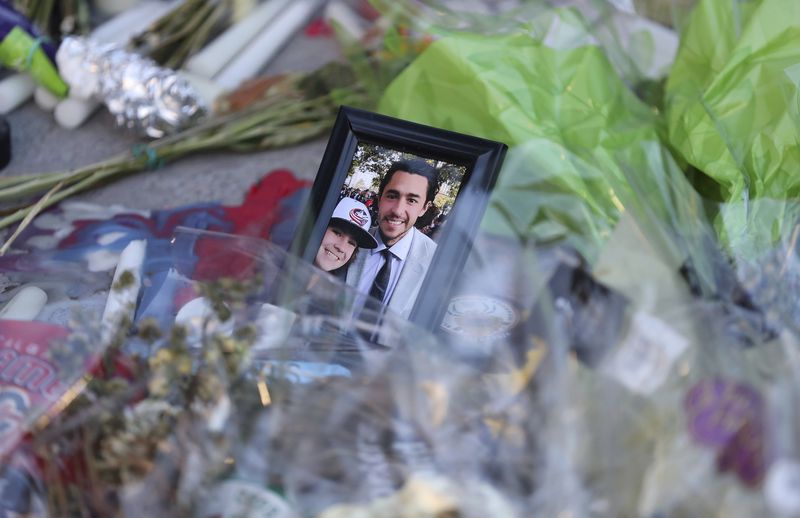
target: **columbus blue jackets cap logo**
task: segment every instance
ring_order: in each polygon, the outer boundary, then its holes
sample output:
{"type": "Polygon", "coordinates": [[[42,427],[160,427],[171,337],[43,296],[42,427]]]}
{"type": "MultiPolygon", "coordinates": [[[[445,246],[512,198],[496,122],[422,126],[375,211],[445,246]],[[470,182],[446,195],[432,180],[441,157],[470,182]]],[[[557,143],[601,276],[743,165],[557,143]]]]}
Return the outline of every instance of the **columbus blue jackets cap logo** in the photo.
{"type": "Polygon", "coordinates": [[[350,219],[359,226],[363,228],[367,224],[369,220],[369,216],[367,212],[360,208],[357,207],[350,210],[349,215],[350,219]]]}

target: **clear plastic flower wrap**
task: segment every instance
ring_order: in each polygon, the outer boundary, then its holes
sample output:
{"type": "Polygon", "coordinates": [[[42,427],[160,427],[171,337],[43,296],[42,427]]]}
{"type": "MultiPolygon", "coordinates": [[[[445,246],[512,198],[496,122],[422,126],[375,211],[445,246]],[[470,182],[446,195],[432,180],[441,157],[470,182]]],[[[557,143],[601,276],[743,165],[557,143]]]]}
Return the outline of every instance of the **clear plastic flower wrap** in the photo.
{"type": "Polygon", "coordinates": [[[0,509],[7,513],[37,516],[46,514],[42,473],[34,451],[35,437],[81,394],[92,374],[102,370],[100,360],[108,344],[102,340],[101,317],[109,292],[113,290],[111,274],[87,272],[81,264],[59,258],[56,254],[40,253],[0,257],[0,391],[0,444],[0,481],[3,487],[0,509]]]}
{"type": "Polygon", "coordinates": [[[773,327],[788,326],[797,330],[796,292],[798,269],[796,258],[798,216],[796,166],[799,157],[797,136],[800,131],[798,64],[800,56],[796,42],[800,26],[796,3],[777,0],[745,2],[733,0],[706,0],[699,2],[688,21],[677,56],[665,88],[665,118],[668,140],[680,160],[687,163],[687,175],[704,198],[720,244],[735,273],[734,277],[755,306],[766,312],[773,327]]]}
{"type": "Polygon", "coordinates": [[[769,423],[767,439],[768,443],[769,463],[763,485],[764,498],[769,511],[775,515],[792,516],[800,513],[800,501],[797,489],[800,436],[800,423],[797,412],[799,392],[797,372],[800,372],[797,355],[799,342],[795,336],[786,335],[782,342],[786,358],[786,366],[794,375],[780,378],[775,381],[765,395],[768,411],[769,423]]]}
{"type": "Polygon", "coordinates": [[[792,463],[775,466],[776,448],[782,450],[784,459],[793,460],[793,397],[786,397],[798,374],[793,360],[798,337],[786,326],[779,332],[765,323],[765,314],[758,307],[739,307],[730,299],[700,296],[646,241],[623,221],[601,254],[594,271],[598,280],[627,301],[614,341],[593,364],[571,360],[563,381],[566,387],[560,411],[574,418],[560,433],[572,437],[574,476],[581,482],[588,512],[600,516],[687,516],[710,515],[741,516],[768,515],[777,511],[770,502],[768,474],[778,469],[778,486],[789,492],[792,463]]]}
{"type": "MultiPolygon", "coordinates": [[[[666,120],[641,90],[648,38],[627,33],[623,42],[613,30],[620,11],[606,2],[566,2],[567,10],[529,1],[495,25],[489,17],[427,9],[421,2],[402,2],[403,9],[415,5],[438,27],[437,40],[388,88],[379,109],[391,115],[507,142],[511,147],[479,231],[457,282],[450,289],[439,328],[427,331],[391,314],[333,278],[262,240],[183,229],[172,239],[172,264],[149,296],[150,318],[139,318],[119,349],[121,361],[91,380],[78,398],[35,435],[32,445],[42,464],[38,493],[52,514],[225,516],[260,511],[280,516],[687,516],[797,515],[798,445],[797,226],[793,201],[773,197],[781,175],[731,175],[711,169],[701,172],[738,195],[749,182],[758,199],[710,199],[688,150],[704,152],[703,137],[716,142],[726,131],[698,132],[680,115],[698,109],[689,89],[692,49],[725,54],[735,42],[728,31],[720,49],[698,28],[732,19],[710,15],[730,4],[745,8],[743,22],[775,8],[771,0],[749,3],[702,0],[670,79],[666,120]],[[770,228],[747,228],[743,215],[770,228]]],[[[706,114],[712,118],[737,96],[712,81],[704,87],[721,102],[706,114]]],[[[772,122],[791,135],[794,112],[789,110],[772,122]]],[[[732,74],[753,59],[739,55],[726,66],[732,74]]],[[[735,152],[741,142],[722,139],[735,152]]],[[[780,152],[763,156],[779,162],[780,152]]]]}
{"type": "MultiPolygon", "coordinates": [[[[484,230],[531,244],[538,260],[544,246],[571,245],[585,258],[585,270],[608,291],[596,289],[594,307],[585,296],[559,297],[550,284],[554,315],[563,321],[574,357],[563,380],[560,411],[573,420],[558,433],[573,449],[563,450],[583,513],[609,516],[662,515],[765,515],[764,474],[770,469],[771,427],[780,422],[766,414],[766,394],[791,394],[786,385],[798,374],[785,363],[796,332],[796,213],[794,200],[772,200],[763,195],[791,181],[789,171],[776,169],[790,160],[797,133],[792,79],[790,34],[796,32],[796,16],[774,19],[783,2],[748,3],[710,0],[698,3],[667,85],[666,108],[640,88],[641,68],[619,66],[643,62],[608,31],[613,17],[592,17],[590,12],[615,11],[607,2],[576,3],[563,13],[532,1],[498,23],[494,17],[420,7],[422,22],[434,26],[440,36],[388,89],[379,108],[394,116],[505,141],[511,146],[483,224],[484,230]],[[762,105],[756,126],[741,123],[762,105]],[[723,27],[724,45],[716,45],[713,27],[723,27]],[[774,150],[764,128],[778,131],[774,150]],[[719,188],[724,194],[739,186],[735,196],[712,197],[719,188]],[[770,58],[749,55],[751,48],[761,48],[770,58]],[[539,18],[518,15],[538,9],[539,18]],[[715,166],[706,172],[698,157],[715,166]],[[568,23],[583,18],[598,24],[568,23]],[[734,161],[739,169],[718,167],[734,161]],[[741,201],[742,186],[751,188],[741,201]]],[[[500,291],[535,294],[517,268],[500,291]]],[[[791,397],[773,396],[778,415],[791,409],[791,397]]],[[[554,491],[541,493],[562,504],[554,491]]]]}
{"type": "Polygon", "coordinates": [[[657,0],[629,2],[616,0],[563,0],[555,3],[538,0],[477,1],[443,0],[405,0],[397,2],[374,0],[374,4],[387,16],[393,17],[422,34],[438,37],[466,33],[488,36],[505,36],[513,34],[527,34],[549,47],[556,49],[572,49],[583,46],[594,46],[600,48],[626,83],[644,88],[643,80],[658,80],[668,72],[677,48],[678,36],[675,30],[680,29],[696,0],[657,0]]]}
{"type": "MultiPolygon", "coordinates": [[[[356,364],[335,358],[343,355],[282,348],[264,352],[274,376],[289,364],[291,374],[305,381],[282,395],[271,388],[270,425],[261,430],[273,440],[259,439],[257,451],[269,451],[267,485],[280,489],[295,509],[303,515],[345,516],[357,513],[380,516],[411,506],[424,516],[453,510],[466,515],[524,516],[531,509],[550,510],[576,508],[571,489],[580,490],[580,482],[568,456],[570,434],[564,435],[561,412],[567,392],[561,382],[567,348],[601,349],[610,346],[620,323],[595,320],[594,331],[605,332],[606,342],[589,344],[578,336],[597,313],[619,316],[626,303],[589,279],[576,252],[561,248],[540,251],[500,236],[480,234],[437,338],[401,320],[382,322],[382,334],[394,329],[389,350],[370,350],[364,355],[365,342],[356,335],[346,341],[329,327],[323,341],[312,339],[313,344],[360,344],[362,358],[356,364]],[[579,325],[549,318],[555,292],[573,302],[572,315],[579,325]],[[327,365],[328,380],[310,380],[320,363],[327,365]],[[331,360],[350,375],[331,375],[331,360]],[[489,268],[499,258],[509,259],[501,268],[489,268]],[[302,353],[303,363],[290,362],[298,353],[302,353]],[[517,298],[503,288],[516,287],[517,298]],[[601,304],[609,301],[606,313],[601,304]]],[[[350,301],[341,295],[349,290],[302,264],[294,272],[308,271],[319,281],[297,300],[290,289],[282,290],[281,309],[291,308],[297,319],[292,328],[305,333],[305,342],[325,327],[298,325],[304,319],[318,320],[320,308],[332,308],[322,302],[335,293],[337,310],[347,314],[350,301]]],[[[344,328],[342,320],[322,315],[329,326],[344,328]]],[[[602,355],[586,350],[577,353],[589,359],[602,355]]],[[[280,277],[285,280],[288,265],[281,261],[280,277]]],[[[372,319],[363,313],[357,327],[372,319]]]]}
{"type": "MultiPolygon", "coordinates": [[[[440,327],[433,335],[383,311],[374,300],[353,312],[359,294],[265,240],[185,229],[172,239],[173,260],[155,298],[158,320],[140,319],[103,372],[95,375],[75,400],[34,436],[32,446],[40,461],[38,490],[51,516],[96,512],[105,515],[212,515],[246,511],[248,505],[284,515],[383,516],[404,509],[424,516],[452,512],[473,516],[557,515],[562,512],[605,516],[764,511],[764,476],[773,467],[767,454],[773,432],[767,414],[767,395],[784,392],[793,370],[787,361],[792,330],[778,333],[743,320],[730,299],[711,300],[693,292],[668,254],[626,216],[600,251],[592,268],[578,252],[561,244],[544,246],[480,230],[440,327]]],[[[792,460],[792,441],[781,450],[784,459],[792,460]]],[[[784,409],[788,399],[780,397],[769,408],[784,409]]]]}
{"type": "MultiPolygon", "coordinates": [[[[675,32],[656,42],[652,51],[664,64],[659,70],[644,76],[641,66],[622,67],[643,45],[622,46],[614,16],[622,14],[607,2],[565,4],[555,8],[532,2],[519,7],[521,14],[493,17],[454,16],[473,20],[475,30],[459,31],[440,27],[444,19],[433,17],[434,27],[441,35],[388,87],[378,107],[384,113],[447,129],[478,135],[507,143],[510,149],[492,197],[484,224],[494,232],[533,239],[538,243],[567,242],[591,263],[624,211],[635,211],[640,225],[689,225],[689,231],[695,233],[693,217],[702,207],[696,194],[661,139],[661,126],[655,98],[638,88],[646,78],[659,79],[671,63],[677,43],[675,32]],[[687,202],[675,203],[674,199],[690,194],[687,202]]],[[[423,17],[419,26],[431,21],[423,17]]]]}
{"type": "Polygon", "coordinates": [[[576,457],[575,442],[584,432],[573,428],[577,418],[568,405],[571,389],[564,376],[569,348],[586,365],[596,366],[616,342],[628,304],[624,298],[594,281],[576,251],[562,247],[538,248],[490,233],[479,234],[440,331],[433,335],[387,313],[372,300],[355,316],[351,308],[358,294],[326,274],[295,259],[267,241],[185,229],[173,239],[174,263],[157,296],[165,296],[163,321],[137,320],[135,334],[122,343],[114,367],[93,378],[78,398],[33,439],[42,463],[43,497],[52,515],[98,512],[107,515],[208,513],[230,512],[245,501],[300,515],[340,516],[361,513],[378,516],[410,508],[424,516],[452,512],[473,516],[523,516],[531,512],[581,511],[590,504],[576,457]]]}
{"type": "Polygon", "coordinates": [[[469,515],[524,515],[537,486],[539,437],[521,427],[532,415],[547,415],[533,380],[542,363],[556,360],[543,332],[528,352],[494,346],[491,357],[439,338],[388,312],[372,299],[352,310],[359,294],[333,277],[293,257],[271,243],[257,239],[185,229],[172,240],[174,262],[156,297],[165,297],[162,319],[137,319],[131,335],[119,342],[76,398],[33,436],[32,447],[37,459],[38,498],[49,516],[97,513],[105,515],[227,515],[250,502],[284,515],[348,515],[354,507],[373,514],[414,504],[422,515],[456,511],[469,515]]]}
{"type": "MultiPolygon", "coordinates": [[[[266,241],[185,229],[173,239],[172,289],[164,323],[139,320],[135,334],[120,344],[119,355],[59,414],[33,437],[32,447],[40,458],[41,498],[52,516],[94,511],[106,515],[206,515],[246,510],[247,502],[283,515],[380,516],[410,508],[424,516],[456,511],[467,516],[576,513],[605,516],[764,511],[762,484],[769,465],[766,394],[782,390],[792,371],[784,349],[793,344],[757,335],[745,339],[722,301],[695,300],[675,270],[652,267],[662,259],[625,246],[600,255],[605,284],[593,277],[576,251],[561,246],[537,247],[485,232],[479,234],[440,331],[432,335],[367,303],[357,317],[350,308],[359,294],[266,241]],[[664,288],[657,298],[648,300],[621,271],[637,261],[651,269],[650,280],[664,288]]],[[[791,441],[782,455],[791,460],[791,441]]]]}

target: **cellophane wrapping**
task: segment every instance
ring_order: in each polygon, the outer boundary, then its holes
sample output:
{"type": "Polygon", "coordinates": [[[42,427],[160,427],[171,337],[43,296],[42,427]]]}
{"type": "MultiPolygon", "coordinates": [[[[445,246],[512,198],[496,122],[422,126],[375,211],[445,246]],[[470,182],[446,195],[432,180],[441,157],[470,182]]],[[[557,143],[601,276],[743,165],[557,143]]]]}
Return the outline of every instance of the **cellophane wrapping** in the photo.
{"type": "MultiPolygon", "coordinates": [[[[267,241],[188,229],[175,232],[166,278],[168,308],[151,319],[134,319],[128,332],[100,348],[107,352],[102,371],[87,369],[86,385],[72,402],[27,429],[31,443],[13,452],[29,483],[29,508],[48,515],[212,516],[268,512],[275,516],[756,516],[800,514],[798,424],[797,220],[791,185],[798,126],[793,37],[798,28],[793,5],[782,0],[701,0],[697,2],[511,2],[490,6],[478,1],[457,10],[452,2],[401,2],[380,8],[399,16],[411,35],[431,35],[430,45],[389,85],[377,109],[385,114],[504,142],[510,147],[479,229],[468,239],[472,247],[436,329],[421,329],[267,241]]],[[[86,333],[91,317],[71,323],[70,333],[86,333]]]]}

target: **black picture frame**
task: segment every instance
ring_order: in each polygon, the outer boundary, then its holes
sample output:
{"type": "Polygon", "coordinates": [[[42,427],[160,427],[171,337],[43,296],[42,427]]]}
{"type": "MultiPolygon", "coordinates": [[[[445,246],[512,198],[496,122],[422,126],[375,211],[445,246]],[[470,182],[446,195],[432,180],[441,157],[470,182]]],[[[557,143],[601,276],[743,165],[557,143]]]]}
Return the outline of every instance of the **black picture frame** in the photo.
{"type": "Polygon", "coordinates": [[[437,248],[409,318],[412,323],[432,331],[438,328],[447,308],[450,292],[465,263],[507,150],[506,144],[412,122],[342,105],[335,122],[307,203],[301,215],[290,250],[309,262],[313,261],[336,205],[355,153],[360,143],[369,144],[465,167],[466,171],[445,228],[437,239],[437,248]]]}

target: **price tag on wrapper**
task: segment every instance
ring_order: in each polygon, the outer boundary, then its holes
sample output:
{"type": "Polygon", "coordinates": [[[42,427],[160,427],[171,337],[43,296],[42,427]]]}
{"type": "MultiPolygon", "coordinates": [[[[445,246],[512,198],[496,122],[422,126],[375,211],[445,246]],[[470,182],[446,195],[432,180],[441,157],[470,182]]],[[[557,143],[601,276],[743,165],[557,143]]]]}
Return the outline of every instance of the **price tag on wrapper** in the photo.
{"type": "Polygon", "coordinates": [[[689,346],[688,340],[661,320],[644,313],[636,313],[633,319],[627,336],[603,367],[603,371],[632,391],[647,395],[651,394],[666,381],[673,364],[689,346]]]}
{"type": "Polygon", "coordinates": [[[0,320],[0,460],[11,453],[32,424],[67,394],[75,381],[81,377],[85,371],[71,372],[52,360],[51,347],[58,343],[62,343],[69,331],[64,327],[32,321],[0,320]]]}

